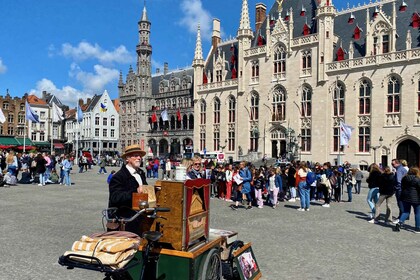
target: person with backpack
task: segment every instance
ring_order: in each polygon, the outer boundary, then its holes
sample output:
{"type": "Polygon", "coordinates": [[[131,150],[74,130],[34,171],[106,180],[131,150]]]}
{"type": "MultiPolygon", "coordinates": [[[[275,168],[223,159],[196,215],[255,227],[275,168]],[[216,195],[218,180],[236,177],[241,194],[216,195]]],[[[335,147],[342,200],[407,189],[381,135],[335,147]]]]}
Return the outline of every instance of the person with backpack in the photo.
{"type": "Polygon", "coordinates": [[[306,162],[302,161],[299,166],[298,172],[296,174],[296,186],[298,187],[300,198],[301,207],[296,210],[300,211],[309,211],[310,203],[310,186],[307,185],[306,179],[309,172],[312,172],[307,167],[306,162]]]}

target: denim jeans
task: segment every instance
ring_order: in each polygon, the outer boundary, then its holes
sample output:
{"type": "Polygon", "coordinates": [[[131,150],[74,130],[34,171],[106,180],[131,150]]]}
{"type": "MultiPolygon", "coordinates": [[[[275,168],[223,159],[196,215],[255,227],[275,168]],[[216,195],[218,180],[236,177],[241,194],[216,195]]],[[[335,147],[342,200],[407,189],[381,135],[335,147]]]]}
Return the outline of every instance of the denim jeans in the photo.
{"type": "Polygon", "coordinates": [[[98,173],[102,173],[102,172],[106,174],[107,172],[106,168],[104,167],[100,167],[99,171],[98,172],[98,173]]]}
{"type": "Polygon", "coordinates": [[[405,223],[404,222],[409,216],[411,209],[411,207],[413,207],[415,216],[415,227],[418,229],[420,229],[420,204],[415,204],[407,202],[402,201],[403,208],[403,212],[400,218],[399,219],[401,223],[405,223]]]}
{"type": "Polygon", "coordinates": [[[355,192],[358,194],[360,194],[361,188],[361,182],[362,181],[358,180],[356,182],[355,188],[355,192]]]}
{"type": "Polygon", "coordinates": [[[40,184],[45,185],[46,182],[45,181],[44,173],[39,173],[39,178],[40,184]]]}
{"type": "Polygon", "coordinates": [[[309,209],[310,203],[310,187],[308,187],[306,182],[304,181],[302,182],[300,182],[298,186],[300,197],[301,208],[305,209],[309,209]]]}
{"type": "Polygon", "coordinates": [[[290,198],[296,198],[296,191],[295,187],[290,187],[290,198]]]}
{"type": "Polygon", "coordinates": [[[370,188],[367,197],[367,202],[371,210],[372,215],[376,214],[375,213],[375,205],[377,202],[379,198],[379,188],[375,187],[377,188],[370,188]]]}
{"type": "Polygon", "coordinates": [[[352,200],[352,193],[353,185],[354,184],[350,183],[348,184],[347,184],[348,200],[348,202],[351,202],[352,200]]]}
{"type": "MultiPolygon", "coordinates": [[[[398,218],[400,218],[403,212],[403,203],[400,198],[401,196],[401,194],[402,190],[400,189],[396,189],[395,196],[396,196],[397,204],[399,209],[399,213],[398,218]]],[[[408,211],[408,214],[410,214],[410,211],[408,211]]]]}
{"type": "Polygon", "coordinates": [[[70,170],[65,170],[64,173],[64,184],[70,186],[71,186],[70,174],[70,170]]]}

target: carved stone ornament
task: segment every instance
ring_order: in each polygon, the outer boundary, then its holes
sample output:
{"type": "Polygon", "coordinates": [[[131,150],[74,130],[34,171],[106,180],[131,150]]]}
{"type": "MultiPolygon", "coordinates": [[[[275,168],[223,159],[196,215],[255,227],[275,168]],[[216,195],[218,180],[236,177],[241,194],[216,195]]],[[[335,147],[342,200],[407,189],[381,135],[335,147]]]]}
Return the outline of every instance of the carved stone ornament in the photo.
{"type": "Polygon", "coordinates": [[[359,119],[359,126],[370,126],[371,124],[371,117],[369,116],[360,116],[359,119]]]}

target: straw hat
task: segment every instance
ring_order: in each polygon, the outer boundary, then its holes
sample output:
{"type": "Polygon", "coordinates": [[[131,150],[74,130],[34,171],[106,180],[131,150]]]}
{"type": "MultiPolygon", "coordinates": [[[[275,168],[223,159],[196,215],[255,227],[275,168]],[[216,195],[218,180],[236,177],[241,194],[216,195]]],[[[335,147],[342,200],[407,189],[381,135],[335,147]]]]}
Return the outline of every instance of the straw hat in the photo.
{"type": "Polygon", "coordinates": [[[147,152],[143,151],[139,145],[135,144],[136,145],[131,145],[127,147],[126,148],[122,156],[123,160],[124,159],[131,154],[137,153],[141,155],[141,157],[144,157],[146,153],[147,152]]]}

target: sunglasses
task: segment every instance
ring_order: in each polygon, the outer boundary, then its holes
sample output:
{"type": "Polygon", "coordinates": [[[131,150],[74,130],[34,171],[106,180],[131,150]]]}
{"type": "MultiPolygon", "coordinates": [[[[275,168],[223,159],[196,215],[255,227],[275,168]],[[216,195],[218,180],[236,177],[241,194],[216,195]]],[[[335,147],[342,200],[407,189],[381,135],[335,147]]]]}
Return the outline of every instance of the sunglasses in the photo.
{"type": "Polygon", "coordinates": [[[195,163],[192,165],[197,166],[201,166],[201,163],[195,163]]]}

